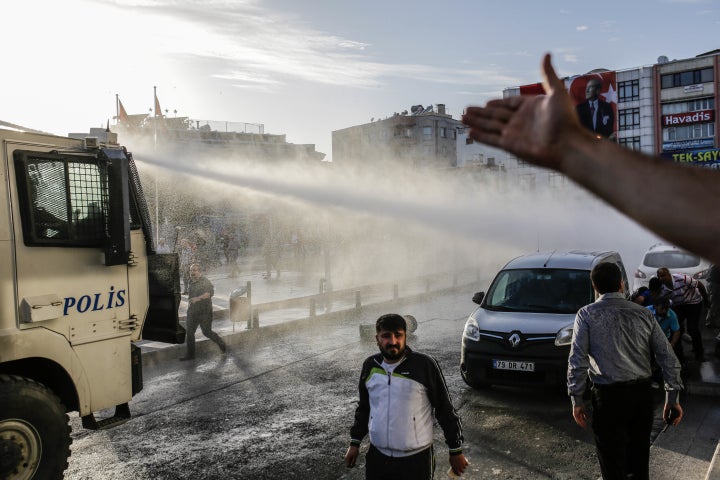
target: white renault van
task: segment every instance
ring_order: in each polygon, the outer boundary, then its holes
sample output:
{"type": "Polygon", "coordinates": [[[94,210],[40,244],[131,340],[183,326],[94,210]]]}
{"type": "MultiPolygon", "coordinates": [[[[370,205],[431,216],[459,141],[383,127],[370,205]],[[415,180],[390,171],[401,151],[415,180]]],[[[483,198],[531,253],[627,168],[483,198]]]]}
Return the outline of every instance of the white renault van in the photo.
{"type": "Polygon", "coordinates": [[[594,301],[594,294],[590,278],[591,269],[598,263],[609,262],[617,264],[621,269],[624,291],[628,294],[628,280],[620,255],[616,252],[571,251],[567,252],[534,253],[516,258],[505,265],[492,282],[487,292],[477,292],[472,300],[480,306],[469,316],[463,331],[460,368],[463,379],[472,388],[484,388],[494,384],[526,386],[541,386],[562,385],[566,383],[567,363],[575,315],[580,308],[594,301]]]}

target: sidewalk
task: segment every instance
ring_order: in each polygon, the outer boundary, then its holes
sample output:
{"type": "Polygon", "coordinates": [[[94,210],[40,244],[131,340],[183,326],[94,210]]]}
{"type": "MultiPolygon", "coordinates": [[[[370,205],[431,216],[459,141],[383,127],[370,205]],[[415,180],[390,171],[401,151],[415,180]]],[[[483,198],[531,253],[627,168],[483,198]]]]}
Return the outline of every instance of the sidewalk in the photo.
{"type": "MultiPolygon", "coordinates": [[[[662,450],[668,466],[663,472],[703,472],[709,458],[710,464],[704,480],[720,480],[720,404],[716,399],[720,394],[720,360],[715,350],[715,338],[720,330],[702,327],[706,360],[703,364],[689,363],[687,371],[684,394],[688,410],[681,426],[655,438],[653,448],[662,450]]],[[[318,294],[322,288],[320,275],[316,273],[304,273],[292,270],[282,271],[279,279],[274,272],[271,278],[265,278],[264,263],[260,256],[244,257],[239,263],[241,272],[233,279],[227,266],[222,266],[205,273],[215,286],[213,329],[231,345],[260,332],[275,328],[293,328],[303,322],[313,321],[308,308],[285,308],[262,312],[259,317],[259,328],[248,329],[247,321],[233,322],[229,316],[230,295],[235,289],[251,286],[251,303],[254,309],[262,310],[263,304],[294,298],[307,297],[318,294]]],[[[140,341],[140,346],[144,365],[175,360],[183,355],[186,346],[147,341],[140,341]]],[[[215,349],[198,329],[196,336],[198,354],[215,349]]],[[[395,292],[389,291],[374,298],[362,298],[363,305],[391,301],[395,292]]],[[[349,311],[356,307],[354,301],[333,301],[332,312],[349,311]]],[[[182,296],[179,314],[183,325],[187,307],[187,296],[182,296]]],[[[401,297],[423,294],[423,290],[413,291],[401,286],[401,297]]],[[[464,278],[459,283],[458,289],[469,283],[483,282],[472,278],[464,278]]],[[[330,314],[330,309],[318,308],[317,315],[330,314]]],[[[685,349],[688,354],[691,350],[691,344],[685,343],[685,349]]],[[[683,479],[684,475],[680,473],[670,478],[683,479]]],[[[655,478],[668,478],[663,475],[655,478]]]]}
{"type": "MultiPolygon", "coordinates": [[[[223,337],[248,334],[257,329],[249,328],[246,320],[234,322],[230,317],[230,297],[233,290],[250,288],[251,304],[254,311],[259,311],[259,328],[277,327],[292,322],[300,322],[310,320],[310,299],[301,307],[264,309],[270,303],[313,296],[321,293],[321,289],[326,287],[317,268],[310,268],[306,271],[282,270],[279,279],[274,271],[270,278],[265,278],[264,261],[260,255],[243,257],[238,263],[240,271],[236,277],[231,276],[229,267],[223,265],[205,273],[206,277],[213,283],[215,292],[213,299],[214,312],[213,323],[213,330],[223,337]]],[[[142,352],[144,364],[182,357],[185,346],[144,340],[137,343],[142,352]]],[[[364,295],[361,300],[363,306],[392,300],[396,292],[401,298],[424,293],[426,285],[403,282],[398,287],[395,293],[390,285],[382,292],[364,295]]],[[[356,304],[356,297],[333,300],[329,305],[317,305],[316,312],[317,316],[333,312],[354,310],[356,304]]],[[[196,333],[196,347],[200,353],[205,348],[213,349],[214,345],[206,345],[206,338],[199,329],[196,333]]],[[[187,296],[182,295],[179,310],[180,323],[184,326],[188,303],[187,296]]],[[[475,274],[467,273],[458,280],[460,285],[477,281],[475,274]]],[[[334,291],[351,288],[350,285],[335,285],[334,291]]],[[[433,285],[432,291],[437,291],[442,285],[433,285]]],[[[225,338],[229,343],[233,344],[233,338],[225,338]]],[[[449,278],[446,286],[450,286],[449,278]]]]}

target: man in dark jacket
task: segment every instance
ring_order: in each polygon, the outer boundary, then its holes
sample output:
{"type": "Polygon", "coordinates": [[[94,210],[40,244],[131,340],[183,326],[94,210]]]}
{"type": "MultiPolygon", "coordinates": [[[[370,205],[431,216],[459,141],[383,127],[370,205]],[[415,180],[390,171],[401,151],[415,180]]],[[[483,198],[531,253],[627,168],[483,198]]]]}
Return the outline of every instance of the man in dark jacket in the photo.
{"type": "Polygon", "coordinates": [[[360,401],[355,413],[355,421],[351,429],[351,443],[345,456],[345,465],[352,468],[356,464],[362,439],[370,433],[370,445],[366,457],[366,479],[386,479],[431,480],[434,473],[433,433],[433,412],[443,430],[449,450],[449,461],[454,474],[461,475],[468,463],[462,452],[463,439],[460,420],[452,404],[442,372],[436,360],[427,355],[412,351],[406,344],[406,320],[399,314],[385,314],[376,321],[376,340],[381,353],[367,358],[363,364],[359,384],[360,401]]]}
{"type": "Polygon", "coordinates": [[[226,353],[226,344],[219,335],[212,330],[213,307],[211,298],[214,294],[214,288],[209,279],[202,275],[200,264],[194,263],[189,267],[190,279],[188,293],[188,306],[186,324],[186,338],[187,352],[185,356],[179,359],[183,361],[195,359],[195,334],[199,325],[203,334],[218,345],[222,353],[226,353]]]}

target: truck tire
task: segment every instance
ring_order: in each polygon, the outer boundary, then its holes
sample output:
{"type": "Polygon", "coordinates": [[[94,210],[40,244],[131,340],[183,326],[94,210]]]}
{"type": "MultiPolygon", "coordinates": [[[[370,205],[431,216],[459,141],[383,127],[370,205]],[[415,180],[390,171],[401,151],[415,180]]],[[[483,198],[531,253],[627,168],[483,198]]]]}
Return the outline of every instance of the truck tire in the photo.
{"type": "Polygon", "coordinates": [[[68,464],[71,442],[69,420],[66,410],[60,400],[53,392],[43,385],[30,379],[13,375],[0,374],[0,461],[0,478],[13,480],[38,479],[62,479],[68,464]]]}

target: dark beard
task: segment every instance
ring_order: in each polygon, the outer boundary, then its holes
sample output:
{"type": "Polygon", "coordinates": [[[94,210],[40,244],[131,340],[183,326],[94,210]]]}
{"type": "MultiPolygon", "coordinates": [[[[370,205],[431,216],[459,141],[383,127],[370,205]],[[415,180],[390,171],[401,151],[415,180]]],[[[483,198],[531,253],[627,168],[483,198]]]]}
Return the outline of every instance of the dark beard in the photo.
{"type": "Polygon", "coordinates": [[[398,348],[397,353],[387,351],[380,347],[379,348],[379,349],[384,358],[388,360],[397,360],[403,357],[405,353],[405,349],[399,349],[398,348]]]}

